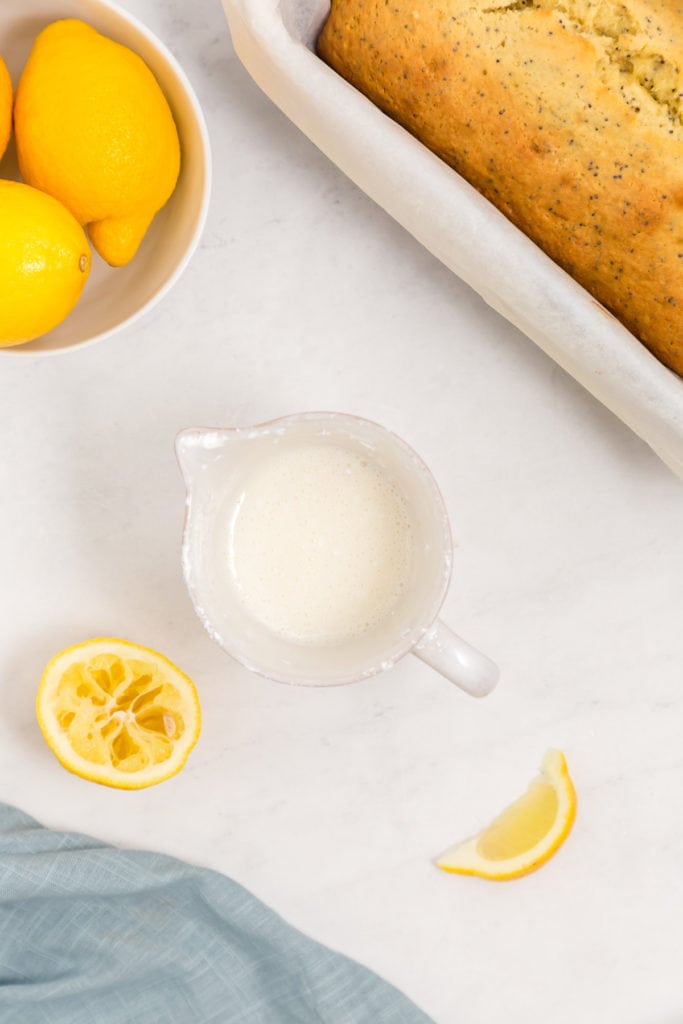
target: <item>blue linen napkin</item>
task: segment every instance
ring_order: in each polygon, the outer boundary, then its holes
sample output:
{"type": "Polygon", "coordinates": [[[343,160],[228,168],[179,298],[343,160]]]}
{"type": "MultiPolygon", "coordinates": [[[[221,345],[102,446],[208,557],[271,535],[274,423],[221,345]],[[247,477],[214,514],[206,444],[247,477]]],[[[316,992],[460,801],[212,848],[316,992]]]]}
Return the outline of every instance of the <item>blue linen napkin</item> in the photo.
{"type": "Polygon", "coordinates": [[[304,936],[230,878],[161,854],[117,849],[84,835],[48,830],[18,809],[0,803],[0,1024],[343,1024],[431,1024],[428,1018],[398,991],[362,966],[304,936]]]}

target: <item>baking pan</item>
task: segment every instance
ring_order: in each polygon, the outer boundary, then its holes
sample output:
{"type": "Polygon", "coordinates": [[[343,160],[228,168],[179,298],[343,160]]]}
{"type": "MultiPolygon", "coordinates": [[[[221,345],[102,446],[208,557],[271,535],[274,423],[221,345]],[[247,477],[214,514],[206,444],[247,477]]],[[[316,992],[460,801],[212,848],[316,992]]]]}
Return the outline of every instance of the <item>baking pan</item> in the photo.
{"type": "Polygon", "coordinates": [[[683,380],[665,367],[602,306],[462,178],[321,61],[314,52],[315,40],[329,8],[329,0],[223,0],[236,53],[261,90],[346,174],[441,261],[479,293],[496,310],[515,325],[651,446],[673,472],[683,479],[683,380]]]}

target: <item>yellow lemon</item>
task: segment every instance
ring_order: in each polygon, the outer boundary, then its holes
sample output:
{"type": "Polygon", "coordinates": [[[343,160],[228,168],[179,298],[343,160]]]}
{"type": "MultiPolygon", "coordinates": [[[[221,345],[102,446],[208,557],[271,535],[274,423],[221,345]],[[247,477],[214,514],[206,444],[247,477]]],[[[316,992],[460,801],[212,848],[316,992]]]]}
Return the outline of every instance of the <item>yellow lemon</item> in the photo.
{"type": "Polygon", "coordinates": [[[473,875],[489,879],[502,880],[518,877],[538,868],[554,854],[570,832],[576,813],[576,796],[563,753],[552,749],[546,753],[539,776],[532,781],[526,793],[507,808],[487,827],[477,835],[448,849],[436,860],[437,866],[448,872],[473,875]]]}
{"type": "Polygon", "coordinates": [[[16,146],[23,180],[59,198],[82,225],[87,225],[93,246],[110,265],[120,266],[132,260],[156,212],[166,203],[176,186],[180,165],[179,138],[170,108],[153,74],[138,54],[102,35],[81,20],[67,19],[52,23],[38,35],[17,87],[14,116],[16,146]]]}
{"type": "Polygon", "coordinates": [[[12,116],[12,85],[8,70],[1,56],[0,59],[0,160],[6,149],[11,134],[12,116]]]}
{"type": "Polygon", "coordinates": [[[199,736],[201,719],[198,697],[192,681],[171,662],[158,652],[121,639],[101,638],[87,641],[65,649],[51,660],[43,673],[36,700],[37,718],[46,742],[64,767],[87,780],[123,789],[138,789],[164,781],[180,771],[199,736]]]}
{"type": "Polygon", "coordinates": [[[42,335],[64,320],[77,302],[90,271],[91,253],[84,231],[66,208],[54,198],[25,184],[6,180],[0,180],[0,347],[20,344],[42,335]]]}

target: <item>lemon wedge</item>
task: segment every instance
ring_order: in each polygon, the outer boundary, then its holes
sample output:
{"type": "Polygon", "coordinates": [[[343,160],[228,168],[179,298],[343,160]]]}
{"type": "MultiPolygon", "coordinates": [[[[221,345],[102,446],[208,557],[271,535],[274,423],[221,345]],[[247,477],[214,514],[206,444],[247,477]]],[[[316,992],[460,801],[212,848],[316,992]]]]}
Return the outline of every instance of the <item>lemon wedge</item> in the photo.
{"type": "Polygon", "coordinates": [[[98,638],[71,646],[54,657],[45,668],[37,694],[36,715],[45,740],[61,764],[70,771],[88,780],[117,788],[138,789],[164,781],[180,771],[199,736],[201,715],[197,693],[192,681],[171,662],[157,652],[122,639],[98,638]]]}
{"type": "Polygon", "coordinates": [[[553,855],[569,834],[576,815],[576,796],[563,753],[551,749],[544,756],[541,772],[531,783],[526,793],[509,806],[489,825],[477,835],[449,848],[436,861],[437,866],[448,872],[472,875],[495,880],[505,880],[521,876],[538,868],[553,855]]]}

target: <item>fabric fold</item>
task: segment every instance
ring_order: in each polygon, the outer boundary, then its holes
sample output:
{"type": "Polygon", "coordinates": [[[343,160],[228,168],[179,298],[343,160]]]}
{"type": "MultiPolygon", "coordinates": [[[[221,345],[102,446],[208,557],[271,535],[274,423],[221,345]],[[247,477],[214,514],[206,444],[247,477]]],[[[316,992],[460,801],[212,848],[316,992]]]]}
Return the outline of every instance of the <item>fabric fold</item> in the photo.
{"type": "Polygon", "coordinates": [[[427,1017],[395,988],[364,967],[304,936],[231,878],[162,854],[114,848],[86,835],[49,830],[16,808],[0,803],[0,1021],[4,1024],[287,1024],[432,1024],[427,1017]]]}

